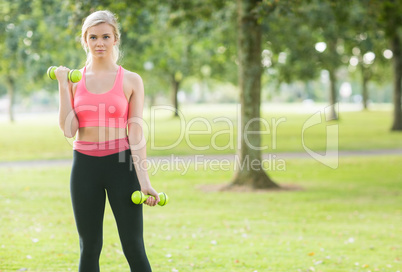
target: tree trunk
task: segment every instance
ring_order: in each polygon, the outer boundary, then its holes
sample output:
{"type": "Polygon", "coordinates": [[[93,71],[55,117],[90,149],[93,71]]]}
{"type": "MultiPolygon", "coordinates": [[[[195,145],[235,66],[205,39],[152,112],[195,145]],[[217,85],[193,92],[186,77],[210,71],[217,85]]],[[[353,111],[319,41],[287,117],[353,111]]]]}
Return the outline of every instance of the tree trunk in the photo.
{"type": "Polygon", "coordinates": [[[13,109],[15,96],[15,82],[12,76],[8,75],[6,80],[7,82],[7,89],[9,100],[9,106],[8,111],[9,115],[9,119],[12,124],[15,120],[14,117],[14,113],[13,109]]]}
{"type": "Polygon", "coordinates": [[[394,118],[392,128],[392,130],[402,130],[402,119],[401,96],[401,92],[402,70],[402,53],[401,46],[402,46],[400,37],[397,32],[392,39],[393,62],[394,74],[394,89],[393,93],[394,111],[394,118]]]}
{"type": "Polygon", "coordinates": [[[370,72],[366,68],[362,66],[362,101],[364,110],[367,110],[368,106],[368,101],[369,97],[368,92],[368,84],[370,77],[370,72]]]}
{"type": "Polygon", "coordinates": [[[180,83],[180,81],[177,81],[175,75],[174,76],[173,74],[171,83],[172,85],[172,100],[175,111],[174,116],[176,117],[180,116],[178,114],[178,106],[179,108],[178,101],[178,94],[180,83]]]}
{"type": "Polygon", "coordinates": [[[156,94],[153,94],[149,95],[149,105],[150,103],[149,107],[151,108],[151,107],[155,106],[156,100],[156,94]]]}
{"type": "Polygon", "coordinates": [[[275,188],[279,186],[270,179],[264,170],[262,165],[261,152],[259,148],[261,144],[260,133],[260,125],[261,81],[262,68],[261,63],[261,27],[256,16],[253,12],[257,5],[261,1],[253,0],[237,0],[238,32],[238,50],[239,66],[238,71],[240,92],[241,112],[241,124],[240,143],[236,172],[231,185],[245,185],[257,188],[275,188]]]}
{"type": "Polygon", "coordinates": [[[329,96],[330,102],[330,113],[329,120],[338,120],[338,118],[336,110],[335,111],[335,106],[337,102],[336,84],[336,80],[335,71],[331,69],[330,71],[329,69],[330,88],[330,98],[329,96]]]}

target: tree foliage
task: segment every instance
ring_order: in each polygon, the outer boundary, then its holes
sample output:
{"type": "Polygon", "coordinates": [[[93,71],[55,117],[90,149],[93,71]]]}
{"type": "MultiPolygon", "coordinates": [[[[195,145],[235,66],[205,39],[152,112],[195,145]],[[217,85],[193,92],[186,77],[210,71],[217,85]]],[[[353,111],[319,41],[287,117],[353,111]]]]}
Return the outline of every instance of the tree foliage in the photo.
{"type": "MultiPolygon", "coordinates": [[[[167,90],[176,98],[178,89],[185,79],[191,76],[202,79],[207,75],[219,80],[237,84],[238,78],[237,34],[236,11],[237,5],[235,1],[219,0],[139,1],[81,0],[77,1],[45,0],[3,0],[0,4],[0,26],[2,30],[0,37],[0,49],[4,55],[0,62],[0,92],[7,90],[10,97],[14,97],[14,91],[21,94],[44,88],[54,90],[52,83],[46,79],[45,73],[48,66],[62,64],[76,69],[84,64],[85,55],[79,42],[80,29],[83,20],[90,12],[101,9],[109,9],[117,14],[121,23],[123,59],[121,63],[128,69],[136,71],[151,81],[147,94],[151,96],[167,90]]],[[[350,58],[359,59],[355,70],[360,71],[363,85],[370,80],[383,77],[384,67],[393,65],[393,74],[395,104],[396,129],[402,120],[400,109],[400,76],[401,7],[400,1],[392,0],[380,1],[358,0],[298,0],[294,1],[260,0],[252,10],[253,16],[257,16],[262,28],[261,60],[267,82],[275,83],[301,81],[306,82],[317,79],[323,69],[329,71],[332,84],[330,90],[331,104],[337,103],[338,84],[337,71],[342,67],[350,66],[350,58]],[[369,51],[375,54],[374,62],[368,65],[362,60],[369,51]],[[385,48],[393,51],[392,64],[382,56],[385,48]],[[326,49],[321,53],[315,49],[316,43],[325,43],[326,49]]]]}

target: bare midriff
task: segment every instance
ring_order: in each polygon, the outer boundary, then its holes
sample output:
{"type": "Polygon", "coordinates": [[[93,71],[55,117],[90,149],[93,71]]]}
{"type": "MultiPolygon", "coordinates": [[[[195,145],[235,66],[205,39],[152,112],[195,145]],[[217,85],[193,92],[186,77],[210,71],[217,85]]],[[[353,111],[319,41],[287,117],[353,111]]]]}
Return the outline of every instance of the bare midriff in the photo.
{"type": "Polygon", "coordinates": [[[127,137],[127,132],[126,128],[104,127],[81,127],[78,131],[77,139],[75,139],[81,141],[96,142],[103,142],[127,137]]]}

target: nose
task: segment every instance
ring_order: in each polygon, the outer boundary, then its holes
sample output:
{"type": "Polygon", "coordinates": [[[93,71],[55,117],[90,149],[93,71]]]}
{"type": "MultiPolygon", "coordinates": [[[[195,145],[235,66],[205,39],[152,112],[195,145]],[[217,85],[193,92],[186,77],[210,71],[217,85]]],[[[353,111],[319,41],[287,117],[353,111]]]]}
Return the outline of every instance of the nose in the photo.
{"type": "Polygon", "coordinates": [[[97,47],[103,47],[104,43],[103,45],[103,40],[101,39],[97,39],[96,44],[97,47]]]}

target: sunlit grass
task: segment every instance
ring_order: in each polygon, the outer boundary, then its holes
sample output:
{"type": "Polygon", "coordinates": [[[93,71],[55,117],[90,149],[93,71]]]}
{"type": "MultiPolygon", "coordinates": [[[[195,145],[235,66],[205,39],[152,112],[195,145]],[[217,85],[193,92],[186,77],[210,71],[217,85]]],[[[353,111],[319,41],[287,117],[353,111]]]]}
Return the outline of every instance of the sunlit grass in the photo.
{"type": "MultiPolygon", "coordinates": [[[[303,187],[302,191],[270,192],[204,192],[200,187],[227,183],[233,175],[232,171],[195,171],[191,169],[183,175],[181,171],[158,171],[152,178],[154,187],[169,194],[171,203],[164,207],[144,207],[145,221],[145,238],[148,255],[155,272],[180,271],[239,272],[292,271],[321,271],[332,272],[355,271],[375,271],[396,272],[401,267],[402,249],[402,212],[400,204],[402,175],[400,169],[402,158],[398,156],[341,158],[339,169],[333,170],[312,160],[286,160],[286,171],[273,171],[268,174],[279,184],[293,184],[303,187]]],[[[52,271],[57,272],[77,270],[79,248],[69,195],[69,168],[1,168],[0,199],[0,222],[0,271],[52,271]]],[[[112,213],[109,206],[106,211],[104,234],[104,247],[101,259],[102,271],[114,272],[129,271],[122,252],[112,213]]]]}

